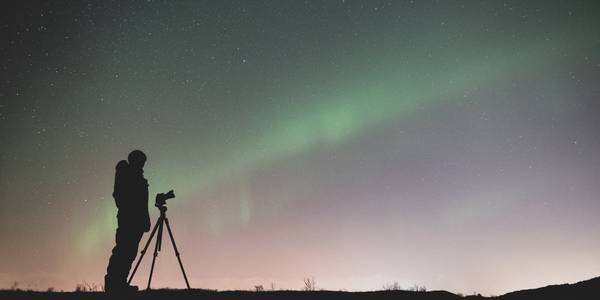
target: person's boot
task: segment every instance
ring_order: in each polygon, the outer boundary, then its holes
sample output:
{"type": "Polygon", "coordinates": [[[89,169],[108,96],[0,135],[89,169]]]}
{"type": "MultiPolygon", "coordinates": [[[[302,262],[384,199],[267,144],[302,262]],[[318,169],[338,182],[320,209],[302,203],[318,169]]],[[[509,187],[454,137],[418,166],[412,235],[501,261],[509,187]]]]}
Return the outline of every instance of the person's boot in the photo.
{"type": "Polygon", "coordinates": [[[137,292],[139,287],[130,285],[124,281],[117,281],[105,276],[105,284],[104,289],[106,293],[119,294],[137,292]]]}
{"type": "Polygon", "coordinates": [[[138,287],[127,284],[116,284],[112,283],[114,284],[109,284],[108,288],[105,287],[105,292],[109,294],[127,294],[134,293],[138,291],[138,287]]]}
{"type": "Polygon", "coordinates": [[[126,283],[123,287],[123,292],[128,293],[137,292],[138,290],[138,286],[131,285],[127,284],[126,283]]]}

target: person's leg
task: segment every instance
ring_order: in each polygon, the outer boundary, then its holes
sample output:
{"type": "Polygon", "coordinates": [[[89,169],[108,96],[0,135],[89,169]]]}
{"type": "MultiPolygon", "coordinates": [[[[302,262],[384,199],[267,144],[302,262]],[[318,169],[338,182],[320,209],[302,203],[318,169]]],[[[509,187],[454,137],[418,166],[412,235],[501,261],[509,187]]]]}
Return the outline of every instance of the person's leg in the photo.
{"type": "Polygon", "coordinates": [[[125,227],[120,227],[117,229],[116,244],[113,250],[113,254],[109,260],[109,264],[107,268],[107,274],[105,277],[105,291],[127,289],[127,278],[132,264],[136,257],[139,243],[143,234],[143,232],[136,229],[132,229],[125,227]]]}
{"type": "Polygon", "coordinates": [[[138,252],[139,242],[140,242],[144,232],[138,230],[134,230],[129,233],[129,239],[127,244],[127,248],[125,251],[123,261],[123,267],[125,275],[128,276],[132,265],[136,257],[138,252]]]}
{"type": "Polygon", "coordinates": [[[107,268],[107,273],[105,276],[105,290],[108,290],[123,284],[124,281],[123,276],[123,263],[127,240],[126,232],[121,228],[117,228],[115,240],[115,245],[112,250],[112,254],[109,260],[107,268]]]}

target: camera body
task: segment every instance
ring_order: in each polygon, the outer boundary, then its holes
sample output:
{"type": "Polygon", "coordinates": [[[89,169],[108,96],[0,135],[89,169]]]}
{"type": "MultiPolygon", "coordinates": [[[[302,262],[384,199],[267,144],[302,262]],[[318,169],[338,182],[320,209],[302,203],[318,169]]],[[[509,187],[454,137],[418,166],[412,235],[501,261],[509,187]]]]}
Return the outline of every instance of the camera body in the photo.
{"type": "Polygon", "coordinates": [[[170,199],[175,198],[175,195],[173,190],[168,191],[170,192],[164,193],[160,193],[156,195],[155,204],[156,207],[161,207],[165,205],[167,200],[170,199]]]}

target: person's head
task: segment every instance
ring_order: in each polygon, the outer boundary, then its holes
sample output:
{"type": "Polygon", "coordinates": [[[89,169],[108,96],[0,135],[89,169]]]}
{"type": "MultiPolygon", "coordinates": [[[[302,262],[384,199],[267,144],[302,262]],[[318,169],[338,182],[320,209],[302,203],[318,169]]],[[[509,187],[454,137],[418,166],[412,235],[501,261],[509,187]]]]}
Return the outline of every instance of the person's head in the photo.
{"type": "Polygon", "coordinates": [[[146,155],[143,152],[139,150],[135,150],[131,152],[130,152],[128,156],[128,161],[130,166],[137,169],[143,169],[145,162],[147,159],[146,155]]]}

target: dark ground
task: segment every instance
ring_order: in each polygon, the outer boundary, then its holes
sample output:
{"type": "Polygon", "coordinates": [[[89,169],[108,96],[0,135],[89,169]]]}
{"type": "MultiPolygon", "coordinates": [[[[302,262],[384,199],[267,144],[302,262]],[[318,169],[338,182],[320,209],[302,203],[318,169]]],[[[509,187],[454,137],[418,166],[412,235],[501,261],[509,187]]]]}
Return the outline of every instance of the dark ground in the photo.
{"type": "Polygon", "coordinates": [[[600,299],[600,276],[596,278],[572,284],[553,285],[541,288],[512,292],[498,297],[467,296],[463,297],[444,291],[416,292],[408,291],[347,292],[327,291],[267,291],[261,292],[239,291],[213,291],[196,289],[188,290],[158,290],[146,291],[124,296],[109,296],[101,292],[43,292],[21,291],[0,291],[0,299],[80,299],[84,300],[103,299],[222,299],[262,300],[281,299],[297,300],[302,299],[342,299],[346,300],[355,299],[417,299],[440,300],[465,299],[492,299],[509,300],[532,299],[600,299]]]}

